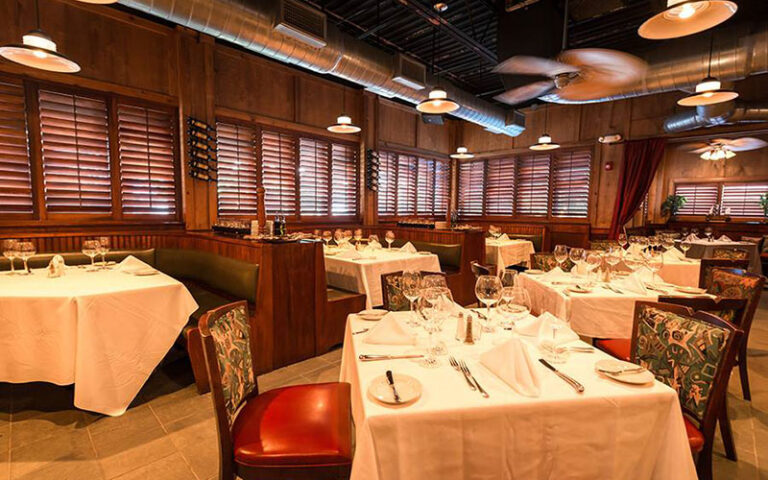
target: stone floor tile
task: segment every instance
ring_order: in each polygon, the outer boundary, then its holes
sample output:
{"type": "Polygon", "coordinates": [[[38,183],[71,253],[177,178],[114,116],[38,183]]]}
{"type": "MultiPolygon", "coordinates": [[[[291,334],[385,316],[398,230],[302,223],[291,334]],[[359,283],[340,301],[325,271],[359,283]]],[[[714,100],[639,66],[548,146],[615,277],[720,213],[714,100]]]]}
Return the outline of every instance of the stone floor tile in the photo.
{"type": "Polygon", "coordinates": [[[114,480],[197,480],[195,476],[181,454],[177,452],[173,454],[132,471],[114,478],[114,480]]]}

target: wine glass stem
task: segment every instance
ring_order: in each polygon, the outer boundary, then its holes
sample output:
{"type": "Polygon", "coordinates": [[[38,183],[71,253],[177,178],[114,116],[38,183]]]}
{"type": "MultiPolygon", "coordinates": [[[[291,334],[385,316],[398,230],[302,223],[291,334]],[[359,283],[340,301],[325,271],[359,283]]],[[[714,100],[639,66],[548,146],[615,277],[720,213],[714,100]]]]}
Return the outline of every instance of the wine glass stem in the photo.
{"type": "Polygon", "coordinates": [[[11,275],[15,274],[14,264],[14,260],[16,260],[12,257],[9,258],[11,269],[11,275]]]}
{"type": "Polygon", "coordinates": [[[95,268],[95,255],[94,255],[90,257],[91,259],[91,263],[92,269],[95,268]]]}
{"type": "Polygon", "coordinates": [[[427,358],[427,362],[431,364],[435,361],[434,351],[433,344],[433,333],[431,328],[428,333],[428,341],[427,358]]]}
{"type": "Polygon", "coordinates": [[[30,273],[28,268],[27,259],[28,258],[24,258],[23,260],[24,266],[24,272],[26,273],[30,273]]]}

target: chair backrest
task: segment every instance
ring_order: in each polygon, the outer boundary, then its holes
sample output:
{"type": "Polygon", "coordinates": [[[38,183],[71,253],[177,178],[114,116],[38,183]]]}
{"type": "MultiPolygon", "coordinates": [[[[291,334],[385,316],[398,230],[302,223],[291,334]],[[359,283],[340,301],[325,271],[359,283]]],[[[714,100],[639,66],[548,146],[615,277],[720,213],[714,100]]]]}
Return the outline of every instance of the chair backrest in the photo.
{"type": "Polygon", "coordinates": [[[720,297],[734,299],[742,299],[747,301],[744,313],[737,325],[744,333],[746,339],[748,336],[755,313],[760,301],[760,297],[766,280],[762,275],[751,273],[743,269],[725,268],[712,268],[711,282],[707,287],[707,292],[720,297]]]}
{"type": "Polygon", "coordinates": [[[476,261],[472,261],[470,264],[473,275],[477,278],[483,275],[492,275],[492,270],[488,267],[483,265],[476,261]]]}
{"type": "Polygon", "coordinates": [[[677,391],[684,413],[698,423],[706,438],[711,438],[724,397],[729,377],[743,333],[732,324],[714,315],[704,312],[696,312],[686,307],[655,302],[636,302],[631,351],[632,361],[647,368],[661,381],[677,391]]]}
{"type": "Polygon", "coordinates": [[[721,247],[717,247],[712,249],[712,258],[717,259],[747,260],[749,259],[749,252],[746,250],[737,248],[721,247]]]}
{"type": "MultiPolygon", "coordinates": [[[[391,311],[406,311],[410,310],[410,301],[404,296],[401,283],[403,271],[395,272],[381,275],[381,282],[383,305],[383,309],[391,311]]],[[[421,272],[423,278],[429,275],[436,275],[445,277],[445,272],[421,272]]]]}
{"type": "Polygon", "coordinates": [[[692,297],[670,296],[658,296],[658,302],[683,306],[687,307],[694,311],[702,311],[710,313],[737,326],[741,325],[745,314],[748,302],[746,299],[728,298],[692,297]]]}
{"type": "Polygon", "coordinates": [[[699,287],[702,288],[707,289],[711,283],[711,273],[713,268],[726,268],[747,269],[749,265],[749,260],[727,259],[713,259],[706,258],[701,259],[699,280],[699,287]]]}
{"type": "MultiPolygon", "coordinates": [[[[552,253],[535,253],[530,255],[530,264],[532,269],[537,269],[545,271],[550,271],[559,265],[552,253]]],[[[566,259],[563,263],[563,267],[565,271],[569,271],[574,267],[574,263],[570,259],[566,259]]]]}

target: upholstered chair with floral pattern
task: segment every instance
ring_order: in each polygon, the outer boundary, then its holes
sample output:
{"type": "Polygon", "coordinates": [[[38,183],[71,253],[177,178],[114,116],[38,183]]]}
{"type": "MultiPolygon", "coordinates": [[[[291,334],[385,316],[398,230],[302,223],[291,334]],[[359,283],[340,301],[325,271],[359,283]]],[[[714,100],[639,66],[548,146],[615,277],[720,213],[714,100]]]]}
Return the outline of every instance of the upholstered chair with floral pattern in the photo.
{"type": "MultiPolygon", "coordinates": [[[[410,310],[410,301],[404,296],[401,283],[403,271],[381,275],[383,309],[391,311],[406,311],[410,310]]],[[[422,278],[429,275],[446,276],[445,272],[421,272],[422,278]]]]}
{"type": "MultiPolygon", "coordinates": [[[[552,253],[535,253],[530,256],[531,269],[537,269],[545,271],[550,271],[559,265],[552,253]]],[[[566,259],[563,263],[563,271],[570,271],[575,265],[570,259],[566,259]]]]}
{"type": "Polygon", "coordinates": [[[209,311],[201,317],[199,325],[209,376],[219,439],[220,467],[219,480],[233,480],[237,477],[246,480],[285,478],[300,479],[341,479],[349,477],[352,457],[350,384],[338,382],[290,386],[259,393],[253,367],[251,328],[246,302],[236,302],[209,311]]]}
{"type": "Polygon", "coordinates": [[[711,273],[713,268],[733,268],[746,270],[749,266],[749,260],[745,259],[715,259],[705,258],[700,260],[699,287],[706,289],[711,283],[711,273]]]}
{"type": "Polygon", "coordinates": [[[697,454],[697,470],[700,480],[712,480],[712,449],[716,424],[725,407],[725,397],[728,381],[742,337],[742,332],[734,325],[714,315],[704,312],[694,312],[686,307],[654,302],[636,302],[632,341],[631,360],[651,371],[658,381],[666,384],[678,392],[692,453],[697,454]]]}

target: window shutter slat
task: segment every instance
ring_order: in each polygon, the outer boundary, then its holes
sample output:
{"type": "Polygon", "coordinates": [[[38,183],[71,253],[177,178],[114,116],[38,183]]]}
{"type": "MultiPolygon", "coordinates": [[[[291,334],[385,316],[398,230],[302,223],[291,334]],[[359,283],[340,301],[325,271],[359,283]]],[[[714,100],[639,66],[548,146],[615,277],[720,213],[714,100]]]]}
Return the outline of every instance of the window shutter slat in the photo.
{"type": "Polygon", "coordinates": [[[419,215],[434,215],[435,197],[435,161],[423,158],[418,158],[416,191],[417,197],[417,209],[416,213],[419,215]]]}
{"type": "Polygon", "coordinates": [[[296,191],[296,141],[294,136],[275,132],[262,131],[262,182],[265,189],[265,206],[267,214],[272,215],[279,213],[287,215],[293,215],[297,214],[296,191]]]}
{"type": "Polygon", "coordinates": [[[238,125],[223,123],[217,123],[217,145],[218,173],[217,187],[218,209],[219,215],[257,215],[257,157],[255,140],[256,134],[254,129],[238,125]]]}
{"type": "Polygon", "coordinates": [[[378,208],[379,216],[392,216],[396,215],[397,185],[397,166],[398,168],[397,153],[383,151],[379,153],[380,160],[379,171],[378,208]]]}
{"type": "Polygon", "coordinates": [[[302,137],[299,141],[299,163],[300,211],[301,215],[312,216],[319,216],[328,215],[329,197],[330,190],[329,181],[329,146],[327,142],[302,137]]]}
{"type": "Polygon", "coordinates": [[[760,204],[760,199],[761,195],[768,194],[768,183],[764,182],[756,182],[752,183],[724,184],[722,188],[722,208],[724,213],[729,208],[729,214],[734,217],[763,217],[763,210],[760,204]]]}
{"type": "Polygon", "coordinates": [[[348,216],[357,214],[358,201],[357,150],[354,146],[333,143],[331,153],[332,161],[332,174],[331,187],[332,191],[331,210],[331,215],[336,216],[348,216]]]}
{"type": "Polygon", "coordinates": [[[552,184],[553,194],[552,215],[556,217],[581,218],[587,218],[588,213],[591,167],[591,155],[587,150],[567,153],[554,159],[552,184]]]}
{"type": "Polygon", "coordinates": [[[417,187],[416,183],[417,177],[418,160],[415,156],[409,155],[398,154],[398,171],[397,194],[397,214],[400,216],[408,216],[416,214],[416,199],[417,187]]]}
{"type": "Polygon", "coordinates": [[[486,215],[512,215],[514,211],[515,181],[515,162],[513,158],[493,159],[487,162],[487,186],[485,190],[486,197],[485,202],[485,211],[486,215]]]}
{"type": "Polygon", "coordinates": [[[102,99],[50,91],[39,90],[39,103],[45,199],[47,211],[69,213],[109,213],[111,209],[111,184],[106,101],[102,99]]]}
{"type": "Polygon", "coordinates": [[[683,215],[704,215],[708,214],[710,210],[718,201],[719,188],[718,184],[711,183],[709,184],[679,184],[675,186],[675,194],[680,195],[686,198],[686,204],[679,210],[678,214],[683,215]]]}
{"type": "Polygon", "coordinates": [[[550,157],[546,155],[529,155],[518,158],[517,171],[516,200],[516,214],[527,216],[546,216],[548,212],[550,167],[550,157]]]}
{"type": "Polygon", "coordinates": [[[435,162],[435,174],[434,215],[443,217],[447,214],[449,201],[450,201],[450,163],[445,161],[437,160],[435,162]]]}
{"type": "Polygon", "coordinates": [[[0,78],[0,214],[31,214],[33,210],[33,205],[30,163],[28,149],[26,108],[23,84],[20,80],[0,78]]]}
{"type": "Polygon", "coordinates": [[[481,161],[473,161],[471,162],[464,162],[459,164],[459,173],[458,210],[460,216],[466,217],[479,216],[483,215],[483,210],[485,183],[485,162],[481,161]]]}

